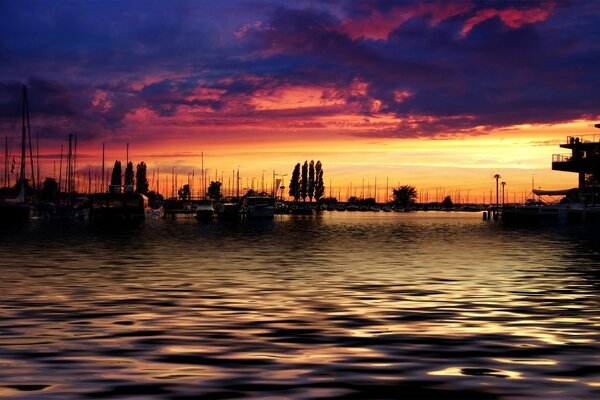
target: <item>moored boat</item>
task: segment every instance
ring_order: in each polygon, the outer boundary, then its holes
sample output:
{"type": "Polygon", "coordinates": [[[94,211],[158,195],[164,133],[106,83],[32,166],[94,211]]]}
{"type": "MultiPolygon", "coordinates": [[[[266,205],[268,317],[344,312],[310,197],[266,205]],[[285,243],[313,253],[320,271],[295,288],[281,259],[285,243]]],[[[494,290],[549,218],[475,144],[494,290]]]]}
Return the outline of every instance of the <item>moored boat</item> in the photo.
{"type": "Polygon", "coordinates": [[[149,206],[148,198],[142,194],[131,192],[123,193],[97,193],[90,195],[89,219],[94,222],[135,221],[142,221],[146,219],[147,213],[152,213],[152,209],[149,206]]]}
{"type": "Polygon", "coordinates": [[[247,197],[244,202],[244,207],[245,213],[247,218],[264,218],[273,219],[275,211],[275,198],[269,197],[254,196],[252,197],[247,197]]]}
{"type": "Polygon", "coordinates": [[[215,204],[213,200],[209,199],[201,199],[196,205],[196,218],[201,221],[206,222],[212,222],[215,212],[215,204]]]}
{"type": "MultiPolygon", "coordinates": [[[[16,198],[9,198],[5,199],[0,202],[0,225],[12,225],[25,223],[29,221],[31,212],[31,206],[26,200],[26,194],[27,182],[25,178],[26,162],[26,133],[30,134],[29,117],[29,112],[26,86],[22,87],[22,126],[21,149],[21,158],[19,174],[19,179],[20,187],[19,192],[16,198]]],[[[34,176],[32,171],[32,177],[34,176]]]]}

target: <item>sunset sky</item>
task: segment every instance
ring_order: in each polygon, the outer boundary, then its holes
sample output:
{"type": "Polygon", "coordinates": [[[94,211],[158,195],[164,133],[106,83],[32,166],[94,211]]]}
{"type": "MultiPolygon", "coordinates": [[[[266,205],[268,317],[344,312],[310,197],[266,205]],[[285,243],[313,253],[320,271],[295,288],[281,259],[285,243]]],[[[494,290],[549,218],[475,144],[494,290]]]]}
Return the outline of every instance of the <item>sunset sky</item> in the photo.
{"type": "Polygon", "coordinates": [[[385,185],[412,184],[434,201],[435,192],[465,196],[478,201],[493,188],[493,175],[499,173],[506,182],[510,200],[530,193],[533,177],[536,188],[557,189],[577,186],[576,175],[551,171],[551,154],[566,152],[557,146],[569,135],[600,134],[592,125],[600,121],[600,8],[595,1],[518,2],[466,1],[381,2],[373,1],[166,1],[58,2],[1,1],[0,6],[0,135],[9,137],[13,155],[18,156],[21,84],[28,85],[33,131],[39,131],[43,176],[50,176],[70,132],[78,135],[79,167],[96,171],[100,163],[102,143],[106,143],[108,164],[125,159],[125,143],[130,142],[130,160],[147,162],[151,172],[160,169],[164,180],[174,167],[182,183],[193,170],[196,178],[200,175],[201,151],[211,176],[224,174],[225,186],[239,165],[243,188],[254,176],[257,189],[264,172],[269,187],[273,171],[290,176],[295,162],[319,158],[324,165],[326,192],[346,198],[351,182],[360,197],[363,178],[371,191],[377,178],[379,200],[383,200],[385,185]]]}

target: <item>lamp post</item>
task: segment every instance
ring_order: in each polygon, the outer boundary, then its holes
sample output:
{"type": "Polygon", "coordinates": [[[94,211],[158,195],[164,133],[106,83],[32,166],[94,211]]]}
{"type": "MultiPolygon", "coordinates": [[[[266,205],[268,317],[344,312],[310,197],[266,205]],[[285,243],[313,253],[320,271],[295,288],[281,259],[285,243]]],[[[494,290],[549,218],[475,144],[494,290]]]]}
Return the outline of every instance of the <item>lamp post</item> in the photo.
{"type": "MultiPolygon", "coordinates": [[[[284,177],[289,175],[287,174],[276,174],[274,175],[281,178],[278,189],[276,187],[275,192],[279,189],[281,189],[281,201],[283,201],[283,193],[285,188],[284,181],[284,177]]],[[[274,196],[277,197],[277,195],[274,196]]]]}
{"type": "Polygon", "coordinates": [[[499,180],[501,176],[498,174],[494,175],[494,177],[496,181],[496,212],[498,211],[499,207],[499,180]]]}
{"type": "Polygon", "coordinates": [[[502,181],[504,182],[501,182],[502,190],[502,208],[504,208],[505,200],[505,188],[506,182],[502,181]]]}

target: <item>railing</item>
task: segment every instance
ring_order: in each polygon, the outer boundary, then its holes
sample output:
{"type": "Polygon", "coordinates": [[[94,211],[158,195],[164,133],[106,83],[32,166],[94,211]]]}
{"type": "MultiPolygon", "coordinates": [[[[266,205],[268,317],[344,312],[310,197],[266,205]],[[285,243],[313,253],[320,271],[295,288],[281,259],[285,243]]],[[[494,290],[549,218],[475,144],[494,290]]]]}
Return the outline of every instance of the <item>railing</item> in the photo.
{"type": "Polygon", "coordinates": [[[552,158],[552,162],[569,162],[573,159],[572,158],[571,154],[553,154],[552,158]]]}
{"type": "Polygon", "coordinates": [[[596,135],[595,134],[591,135],[585,135],[571,136],[567,136],[567,138],[566,143],[570,144],[581,143],[596,143],[600,142],[600,135],[596,135]]]}

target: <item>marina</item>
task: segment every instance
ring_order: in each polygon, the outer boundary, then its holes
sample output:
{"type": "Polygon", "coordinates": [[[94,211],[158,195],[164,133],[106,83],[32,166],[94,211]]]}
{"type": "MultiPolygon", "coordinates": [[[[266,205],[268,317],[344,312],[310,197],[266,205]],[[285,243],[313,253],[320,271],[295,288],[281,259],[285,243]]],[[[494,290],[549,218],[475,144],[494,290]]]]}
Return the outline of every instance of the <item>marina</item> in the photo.
{"type": "Polygon", "coordinates": [[[577,400],[600,399],[600,158],[599,64],[600,6],[590,1],[439,0],[166,1],[5,0],[0,2],[0,325],[0,400],[208,400],[231,399],[284,400],[577,400]]]}

